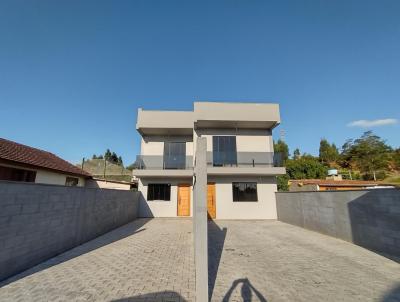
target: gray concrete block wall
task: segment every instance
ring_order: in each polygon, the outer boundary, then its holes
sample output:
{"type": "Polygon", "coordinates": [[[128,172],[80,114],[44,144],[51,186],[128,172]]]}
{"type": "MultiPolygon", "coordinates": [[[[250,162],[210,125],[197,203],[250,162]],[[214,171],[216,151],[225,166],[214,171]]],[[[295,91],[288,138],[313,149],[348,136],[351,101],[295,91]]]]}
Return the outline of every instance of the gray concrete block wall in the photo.
{"type": "Polygon", "coordinates": [[[9,182],[0,181],[0,281],[8,277],[33,266],[47,259],[90,240],[111,230],[132,221],[137,217],[139,192],[120,190],[99,189],[9,182]]]}
{"type": "Polygon", "coordinates": [[[293,192],[280,192],[276,193],[277,199],[277,208],[278,220],[342,239],[364,247],[368,249],[390,255],[400,259],[400,190],[396,189],[375,189],[374,190],[348,191],[293,192]]]}

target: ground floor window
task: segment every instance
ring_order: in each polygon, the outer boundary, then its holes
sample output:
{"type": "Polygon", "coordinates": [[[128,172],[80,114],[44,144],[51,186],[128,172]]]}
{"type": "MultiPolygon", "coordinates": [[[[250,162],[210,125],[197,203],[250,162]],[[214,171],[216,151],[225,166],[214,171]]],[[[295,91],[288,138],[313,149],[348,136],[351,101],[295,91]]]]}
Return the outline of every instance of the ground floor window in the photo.
{"type": "Polygon", "coordinates": [[[15,168],[0,166],[0,180],[14,181],[31,182],[35,182],[36,175],[36,171],[33,171],[15,168]]]}
{"type": "Polygon", "coordinates": [[[155,200],[159,200],[170,201],[170,197],[171,185],[169,184],[148,184],[147,199],[149,201],[155,200]]]}
{"type": "Polygon", "coordinates": [[[257,183],[255,182],[234,182],[233,184],[232,182],[233,197],[233,201],[236,202],[254,202],[258,201],[257,190],[257,183]]]}
{"type": "Polygon", "coordinates": [[[68,186],[77,186],[79,182],[79,179],[74,177],[66,177],[66,181],[65,185],[68,186]]]}

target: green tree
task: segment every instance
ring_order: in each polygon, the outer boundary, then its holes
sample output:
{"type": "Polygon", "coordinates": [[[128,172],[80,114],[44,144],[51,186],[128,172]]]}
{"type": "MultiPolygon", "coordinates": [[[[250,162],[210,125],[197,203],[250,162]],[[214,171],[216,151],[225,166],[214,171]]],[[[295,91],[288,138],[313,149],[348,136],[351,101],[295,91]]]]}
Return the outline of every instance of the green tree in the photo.
{"type": "Polygon", "coordinates": [[[392,155],[393,164],[395,169],[400,170],[400,148],[399,148],[395,150],[392,155]]]}
{"type": "Polygon", "coordinates": [[[346,155],[350,163],[354,163],[360,170],[365,175],[372,174],[374,180],[376,181],[377,177],[377,171],[385,172],[388,168],[390,157],[391,147],[386,144],[386,142],[376,135],[374,135],[372,131],[367,131],[359,138],[353,141],[348,141],[345,150],[346,155]]]}
{"type": "Polygon", "coordinates": [[[137,163],[135,162],[131,164],[126,167],[126,169],[131,170],[131,171],[137,168],[137,163]]]}
{"type": "Polygon", "coordinates": [[[298,159],[302,156],[301,155],[299,148],[296,148],[293,153],[293,159],[297,160],[298,159]]]}
{"type": "Polygon", "coordinates": [[[288,145],[282,140],[280,139],[276,142],[274,142],[274,152],[276,153],[280,153],[282,157],[282,160],[285,161],[289,158],[289,149],[288,145]]]}
{"type": "Polygon", "coordinates": [[[97,159],[97,155],[95,154],[93,154],[92,159],[97,159]]]}
{"type": "Polygon", "coordinates": [[[320,163],[318,158],[313,157],[309,155],[307,155],[300,158],[288,160],[286,163],[286,168],[287,174],[290,179],[324,179],[327,175],[327,168],[320,163]]]}
{"type": "Polygon", "coordinates": [[[343,145],[341,149],[342,150],[341,153],[340,153],[337,161],[338,163],[342,168],[351,170],[353,168],[352,164],[352,158],[351,149],[353,145],[354,141],[352,139],[348,139],[343,145]]]}
{"type": "Polygon", "coordinates": [[[119,156],[118,159],[117,164],[118,162],[118,165],[122,166],[123,165],[123,161],[121,156],[119,156]]]}
{"type": "Polygon", "coordinates": [[[288,191],[289,189],[289,183],[288,185],[289,180],[289,176],[287,174],[283,175],[277,176],[277,185],[278,191],[288,191]]]}
{"type": "Polygon", "coordinates": [[[335,144],[330,144],[327,140],[323,138],[320,142],[319,153],[319,158],[322,164],[327,165],[327,166],[331,163],[336,161],[339,157],[339,153],[337,148],[335,144]]]}
{"type": "Polygon", "coordinates": [[[110,161],[111,159],[112,154],[110,150],[111,149],[107,149],[104,155],[104,159],[107,161],[110,161]]]}
{"type": "Polygon", "coordinates": [[[110,159],[111,162],[117,164],[118,162],[118,157],[116,153],[114,152],[113,151],[110,159]]]}

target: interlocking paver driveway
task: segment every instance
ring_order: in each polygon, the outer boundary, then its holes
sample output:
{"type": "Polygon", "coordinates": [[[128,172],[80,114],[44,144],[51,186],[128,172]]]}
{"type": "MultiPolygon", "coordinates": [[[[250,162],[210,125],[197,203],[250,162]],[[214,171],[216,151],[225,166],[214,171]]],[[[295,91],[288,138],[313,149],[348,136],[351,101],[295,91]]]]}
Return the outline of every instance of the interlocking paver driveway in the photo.
{"type": "Polygon", "coordinates": [[[0,289],[0,301],[124,301],[129,298],[135,301],[157,301],[158,297],[167,297],[174,301],[176,297],[183,297],[189,301],[193,301],[194,287],[194,267],[192,241],[192,225],[190,220],[157,219],[151,220],[140,219],[133,222],[63,254],[24,273],[25,277],[17,276],[8,281],[16,280],[0,289]]]}
{"type": "Polygon", "coordinates": [[[217,224],[211,223],[209,227],[211,233],[212,259],[218,259],[219,247],[223,243],[223,248],[213,293],[213,301],[228,301],[222,299],[230,297],[232,301],[370,301],[400,301],[400,264],[350,243],[280,222],[262,221],[222,221],[217,224]]]}
{"type": "MultiPolygon", "coordinates": [[[[209,223],[210,288],[213,301],[385,301],[400,301],[400,264],[349,243],[283,223],[271,221],[220,221],[209,223]]],[[[6,281],[0,289],[0,301],[194,301],[194,274],[191,220],[159,219],[148,220],[140,219],[134,222],[87,243],[6,281]]]]}

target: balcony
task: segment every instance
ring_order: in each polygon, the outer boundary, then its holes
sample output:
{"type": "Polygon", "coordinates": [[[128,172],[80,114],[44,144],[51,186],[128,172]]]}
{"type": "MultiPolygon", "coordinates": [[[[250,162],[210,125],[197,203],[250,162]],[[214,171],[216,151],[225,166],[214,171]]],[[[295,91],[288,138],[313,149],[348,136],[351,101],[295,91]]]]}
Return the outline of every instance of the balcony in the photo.
{"type": "Polygon", "coordinates": [[[267,176],[278,175],[282,175],[286,173],[286,171],[283,165],[282,155],[280,153],[268,152],[207,152],[207,170],[209,175],[263,175],[267,176]]]}
{"type": "Polygon", "coordinates": [[[138,155],[135,162],[135,168],[133,171],[133,176],[142,177],[152,177],[156,176],[171,177],[188,177],[193,175],[193,156],[185,156],[177,155],[179,156],[169,155],[138,155]]]}
{"type": "MultiPolygon", "coordinates": [[[[231,154],[226,152],[213,155],[213,152],[207,152],[207,171],[208,175],[262,176],[271,176],[282,175],[286,173],[280,153],[266,152],[236,152],[231,154]]],[[[136,157],[135,168],[132,173],[135,177],[192,177],[193,173],[193,156],[153,155],[140,155],[136,157]]]]}

